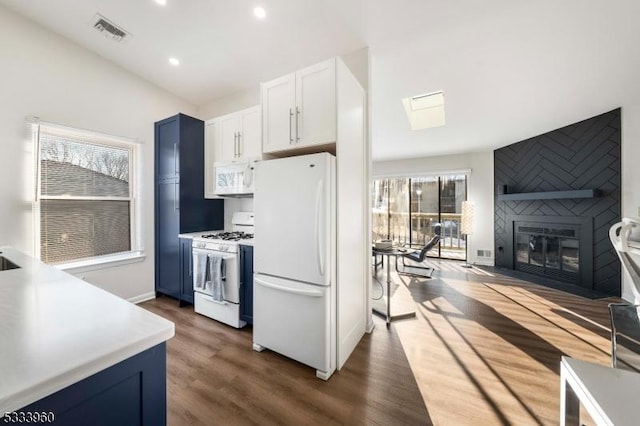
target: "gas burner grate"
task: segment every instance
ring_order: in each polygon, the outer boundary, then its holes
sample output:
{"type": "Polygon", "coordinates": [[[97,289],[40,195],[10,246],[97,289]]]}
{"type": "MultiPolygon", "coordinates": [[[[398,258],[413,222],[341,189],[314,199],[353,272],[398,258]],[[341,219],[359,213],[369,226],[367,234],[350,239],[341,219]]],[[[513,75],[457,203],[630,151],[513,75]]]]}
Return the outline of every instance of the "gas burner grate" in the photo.
{"type": "Polygon", "coordinates": [[[242,232],[221,232],[218,233],[202,235],[202,238],[209,239],[215,239],[227,241],[238,241],[248,239],[252,239],[254,234],[250,234],[242,232]]]}

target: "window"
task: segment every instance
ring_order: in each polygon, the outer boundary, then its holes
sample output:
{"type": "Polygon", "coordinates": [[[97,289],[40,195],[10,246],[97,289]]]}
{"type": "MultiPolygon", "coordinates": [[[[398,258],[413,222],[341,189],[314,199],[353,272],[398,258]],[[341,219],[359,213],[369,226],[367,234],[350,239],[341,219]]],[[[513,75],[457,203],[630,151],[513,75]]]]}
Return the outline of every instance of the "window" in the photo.
{"type": "Polygon", "coordinates": [[[43,262],[54,265],[101,258],[110,255],[129,253],[137,249],[134,236],[134,218],[135,188],[133,184],[136,144],[114,137],[54,126],[39,124],[36,133],[37,145],[37,166],[36,209],[39,217],[36,223],[39,255],[43,262]]]}
{"type": "Polygon", "coordinates": [[[429,256],[465,260],[465,238],[461,231],[460,222],[462,210],[462,201],[466,200],[466,174],[443,175],[443,176],[377,179],[373,183],[373,204],[372,237],[374,241],[381,239],[390,239],[398,244],[402,244],[416,248],[424,246],[436,232],[440,232],[440,244],[429,252],[429,256]]]}

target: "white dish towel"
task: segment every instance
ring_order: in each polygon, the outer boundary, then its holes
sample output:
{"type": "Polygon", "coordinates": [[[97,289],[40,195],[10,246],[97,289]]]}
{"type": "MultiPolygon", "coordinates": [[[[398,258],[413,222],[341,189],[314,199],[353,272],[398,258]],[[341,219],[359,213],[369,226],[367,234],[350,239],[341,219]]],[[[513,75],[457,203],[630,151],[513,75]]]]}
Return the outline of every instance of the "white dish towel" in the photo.
{"type": "Polygon", "coordinates": [[[205,289],[207,278],[208,254],[203,252],[193,252],[193,286],[195,291],[205,292],[205,289]]]}
{"type": "Polygon", "coordinates": [[[223,272],[224,256],[212,253],[208,255],[209,263],[209,271],[210,281],[206,282],[207,286],[207,293],[211,295],[215,301],[224,301],[224,288],[223,281],[225,278],[223,272]]]}

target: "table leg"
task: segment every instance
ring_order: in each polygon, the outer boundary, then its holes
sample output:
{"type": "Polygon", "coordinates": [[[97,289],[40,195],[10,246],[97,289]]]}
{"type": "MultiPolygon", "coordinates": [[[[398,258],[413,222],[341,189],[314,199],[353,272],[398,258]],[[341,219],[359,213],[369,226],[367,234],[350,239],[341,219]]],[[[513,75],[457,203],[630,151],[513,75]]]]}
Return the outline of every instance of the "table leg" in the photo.
{"type": "Polygon", "coordinates": [[[580,426],[580,417],[579,412],[580,406],[580,402],[576,394],[564,377],[564,367],[561,365],[561,380],[560,423],[561,426],[580,426]]]}
{"type": "Polygon", "coordinates": [[[390,260],[388,256],[387,258],[387,307],[386,324],[387,328],[390,328],[391,315],[390,308],[390,282],[391,284],[390,275],[390,260]]]}

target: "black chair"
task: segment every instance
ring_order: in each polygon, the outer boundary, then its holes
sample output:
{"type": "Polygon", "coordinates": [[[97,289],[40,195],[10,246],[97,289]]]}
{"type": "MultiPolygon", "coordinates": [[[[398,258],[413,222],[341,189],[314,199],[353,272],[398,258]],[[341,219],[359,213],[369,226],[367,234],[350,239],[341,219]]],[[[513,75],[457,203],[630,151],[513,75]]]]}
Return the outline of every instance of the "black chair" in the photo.
{"type": "Polygon", "coordinates": [[[406,265],[406,259],[408,259],[419,264],[423,262],[427,256],[427,253],[432,249],[437,246],[440,240],[440,235],[436,234],[431,239],[420,251],[408,253],[402,255],[402,271],[398,267],[398,263],[396,260],[396,271],[401,274],[418,276],[428,278],[432,278],[434,268],[430,267],[411,265],[406,265]],[[423,270],[429,270],[430,272],[424,275],[412,272],[407,272],[407,267],[423,270]]]}

